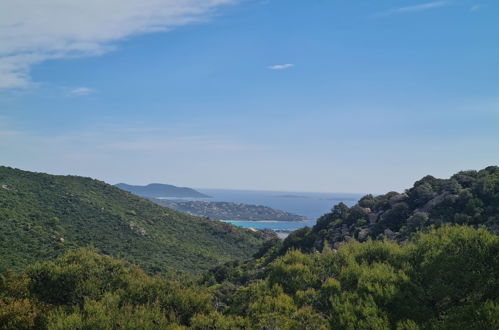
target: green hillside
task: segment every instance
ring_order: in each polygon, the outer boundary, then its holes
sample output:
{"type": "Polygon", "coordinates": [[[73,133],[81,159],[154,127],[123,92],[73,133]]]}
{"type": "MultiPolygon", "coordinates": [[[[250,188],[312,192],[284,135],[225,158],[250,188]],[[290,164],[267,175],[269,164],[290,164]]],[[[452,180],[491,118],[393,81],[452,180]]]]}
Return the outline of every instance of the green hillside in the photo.
{"type": "Polygon", "coordinates": [[[229,280],[235,283],[243,284],[262,277],[270,263],[283,256],[289,251],[298,250],[305,253],[321,252],[326,247],[337,251],[348,242],[367,242],[386,240],[405,244],[419,234],[450,225],[461,225],[485,229],[493,234],[499,234],[499,167],[492,166],[479,171],[462,171],[447,179],[438,179],[431,176],[427,176],[416,182],[413,187],[402,193],[391,192],[378,196],[366,195],[356,205],[349,207],[342,203],[335,206],[332,211],[319,218],[315,226],[303,228],[292,233],[283,241],[276,239],[267,241],[253,259],[245,261],[236,261],[210,269],[210,276],[217,282],[229,280]]]}
{"type": "Polygon", "coordinates": [[[336,252],[327,247],[320,253],[305,254],[299,251],[290,251],[265,266],[259,279],[241,284],[227,280],[209,287],[183,277],[167,278],[159,276],[151,277],[124,262],[83,249],[72,251],[53,261],[35,263],[19,274],[8,272],[0,275],[0,329],[42,329],[55,330],[78,329],[176,329],[259,330],[263,329],[324,330],[328,329],[359,330],[385,329],[410,330],[426,329],[443,330],[450,329],[495,330],[499,328],[499,237],[484,230],[463,226],[451,226],[438,229],[411,239],[403,247],[388,241],[348,242],[336,252]]]}
{"type": "Polygon", "coordinates": [[[177,212],[160,206],[110,185],[93,179],[74,176],[58,176],[29,172],[0,166],[0,269],[12,269],[19,270],[37,261],[51,259],[62,254],[66,250],[81,247],[93,246],[105,254],[125,259],[140,266],[151,273],[162,271],[169,267],[196,273],[227,261],[251,256],[262,244],[266,239],[262,233],[254,233],[225,223],[204,220],[177,212]]]}
{"type": "MultiPolygon", "coordinates": [[[[152,277],[126,262],[102,255],[91,249],[70,250],[59,258],[30,264],[18,273],[7,271],[0,275],[0,329],[231,329],[360,329],[435,330],[453,329],[494,330],[499,328],[499,237],[497,231],[499,168],[490,167],[479,172],[461,172],[446,180],[425,177],[403,194],[391,193],[377,197],[367,196],[351,209],[341,205],[320,219],[317,225],[290,235],[284,242],[275,238],[264,242],[252,259],[232,261],[216,267],[196,278],[172,272],[152,277]],[[366,214],[365,220],[375,213],[375,222],[351,221],[362,209],[366,214]],[[365,238],[357,236],[364,228],[370,230],[365,238]],[[424,220],[414,225],[414,216],[424,220]],[[342,236],[336,236],[340,227],[342,236]]],[[[2,168],[0,188],[11,194],[19,194],[18,198],[2,198],[2,226],[14,231],[16,223],[25,232],[24,237],[44,234],[44,240],[28,239],[41,246],[28,246],[43,260],[43,245],[50,247],[50,258],[67,248],[84,231],[89,230],[96,246],[105,252],[117,247],[101,241],[118,241],[115,236],[135,238],[129,244],[150,240],[155,248],[169,245],[160,240],[153,240],[152,230],[157,229],[174,237],[183,256],[199,263],[210,253],[221,253],[227,244],[217,250],[212,244],[218,233],[233,244],[240,238],[237,252],[250,242],[262,243],[263,239],[229,226],[224,230],[210,227],[213,223],[200,221],[160,207],[95,180],[71,177],[56,177],[2,168]],[[67,225],[68,221],[57,220],[55,224],[37,220],[34,210],[41,209],[46,215],[58,209],[65,210],[66,219],[72,217],[79,227],[67,225]],[[173,228],[187,227],[191,223],[191,230],[173,236],[173,228]],[[23,199],[31,202],[29,211],[17,204],[23,199]],[[73,216],[84,209],[88,212],[84,220],[73,216]],[[8,209],[21,211],[5,218],[8,209]],[[99,218],[97,212],[107,212],[108,216],[99,218]],[[59,239],[63,228],[65,232],[63,243],[59,239]],[[98,220],[108,219],[103,227],[98,220]],[[214,228],[206,235],[207,228],[214,228]]],[[[141,255],[130,253],[124,258],[133,259],[154,271],[152,257],[157,250],[136,249],[141,255]]],[[[20,239],[10,239],[9,244],[3,243],[8,236],[2,232],[2,250],[12,254],[29,254],[25,246],[16,244],[20,239]]],[[[172,260],[172,255],[160,255],[163,266],[178,266],[165,260],[172,260]]],[[[189,265],[175,259],[182,269],[189,269],[189,265]]]]}

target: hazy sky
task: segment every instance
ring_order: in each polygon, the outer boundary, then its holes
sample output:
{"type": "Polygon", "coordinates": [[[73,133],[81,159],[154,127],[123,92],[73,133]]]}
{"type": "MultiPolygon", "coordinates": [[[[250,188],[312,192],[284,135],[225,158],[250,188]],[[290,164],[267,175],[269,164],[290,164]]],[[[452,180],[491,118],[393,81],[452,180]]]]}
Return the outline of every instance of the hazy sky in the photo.
{"type": "Polygon", "coordinates": [[[135,184],[158,182],[195,187],[338,192],[383,192],[405,188],[427,173],[444,178],[461,169],[478,169],[499,163],[499,1],[491,0],[418,1],[414,0],[186,0],[4,0],[0,2],[0,164],[34,171],[91,176],[111,183],[124,182],[135,184]]]}

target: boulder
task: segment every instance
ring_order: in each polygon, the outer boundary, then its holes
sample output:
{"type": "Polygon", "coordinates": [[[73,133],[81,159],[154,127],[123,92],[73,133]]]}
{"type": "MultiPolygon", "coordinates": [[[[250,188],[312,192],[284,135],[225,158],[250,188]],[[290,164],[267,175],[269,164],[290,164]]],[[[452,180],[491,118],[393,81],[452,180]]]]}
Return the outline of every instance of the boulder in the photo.
{"type": "Polygon", "coordinates": [[[359,240],[363,240],[366,239],[370,231],[368,230],[370,229],[365,228],[361,230],[360,230],[358,234],[358,238],[359,240]]]}
{"type": "Polygon", "coordinates": [[[384,236],[390,240],[396,240],[397,238],[400,234],[399,232],[394,232],[388,228],[384,230],[384,236]]]}
{"type": "Polygon", "coordinates": [[[450,195],[450,192],[443,192],[443,193],[436,196],[425,204],[422,208],[419,209],[419,211],[426,212],[428,212],[434,207],[438,204],[444,201],[446,197],[450,195]]]}
{"type": "Polygon", "coordinates": [[[370,225],[374,225],[382,214],[383,214],[383,211],[380,211],[376,213],[370,213],[368,216],[370,224],[370,225]]]}
{"type": "Polygon", "coordinates": [[[399,194],[392,196],[389,200],[390,204],[394,204],[402,201],[408,198],[408,195],[405,193],[401,193],[403,194],[399,194]]]}

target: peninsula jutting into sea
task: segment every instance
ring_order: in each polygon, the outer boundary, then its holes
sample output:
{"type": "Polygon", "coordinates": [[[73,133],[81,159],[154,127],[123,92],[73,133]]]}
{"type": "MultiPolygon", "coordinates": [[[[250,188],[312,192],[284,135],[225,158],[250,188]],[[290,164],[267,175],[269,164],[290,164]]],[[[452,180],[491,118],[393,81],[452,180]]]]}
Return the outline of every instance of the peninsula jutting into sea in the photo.
{"type": "Polygon", "coordinates": [[[242,203],[222,202],[192,201],[181,201],[161,199],[150,199],[154,202],[160,205],[188,214],[206,217],[218,220],[226,220],[261,221],[306,221],[306,217],[279,210],[274,209],[267,206],[246,204],[242,203]]]}

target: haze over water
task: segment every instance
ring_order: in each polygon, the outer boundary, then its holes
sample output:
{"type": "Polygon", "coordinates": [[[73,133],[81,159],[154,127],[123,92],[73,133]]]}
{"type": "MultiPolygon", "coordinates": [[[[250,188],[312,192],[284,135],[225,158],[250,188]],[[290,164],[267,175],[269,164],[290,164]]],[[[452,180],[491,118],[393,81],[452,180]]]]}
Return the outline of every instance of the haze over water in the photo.
{"type": "Polygon", "coordinates": [[[363,194],[322,193],[298,192],[262,191],[248,190],[205,189],[204,189],[195,189],[214,198],[206,199],[208,201],[217,201],[232,202],[267,206],[277,209],[304,216],[312,220],[317,218],[330,211],[333,206],[341,202],[350,205],[354,205],[363,194]]]}

